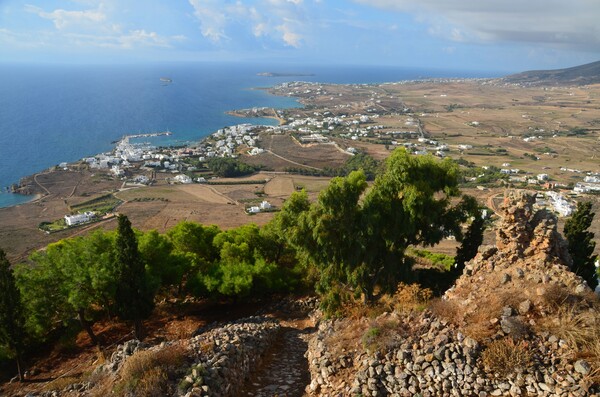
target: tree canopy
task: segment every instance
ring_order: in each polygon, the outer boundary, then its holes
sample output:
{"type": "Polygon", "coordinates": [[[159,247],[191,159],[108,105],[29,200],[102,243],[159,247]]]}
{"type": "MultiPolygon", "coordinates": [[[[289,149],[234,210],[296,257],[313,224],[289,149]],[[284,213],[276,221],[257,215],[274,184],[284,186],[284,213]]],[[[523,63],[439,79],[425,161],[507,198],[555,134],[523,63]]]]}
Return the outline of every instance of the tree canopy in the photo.
{"type": "Polygon", "coordinates": [[[21,356],[24,345],[25,334],[24,329],[24,319],[20,293],[17,288],[14,275],[9,262],[4,251],[0,249],[0,344],[6,345],[12,352],[15,356],[17,364],[19,379],[22,380],[23,376],[21,366],[21,356]]]}
{"type": "Polygon", "coordinates": [[[377,285],[384,292],[393,290],[399,281],[409,278],[412,264],[403,255],[409,245],[434,245],[446,236],[453,235],[459,239],[463,238],[460,225],[476,207],[474,198],[465,197],[453,206],[451,198],[458,196],[458,167],[451,161],[438,161],[431,156],[412,156],[402,149],[398,149],[387,159],[385,171],[377,177],[369,190],[363,171],[354,171],[344,178],[334,178],[326,189],[321,192],[316,203],[299,215],[297,225],[290,234],[290,242],[310,260],[319,270],[318,291],[324,295],[324,306],[337,305],[344,298],[343,294],[362,294],[364,299],[371,300],[377,285]]]}

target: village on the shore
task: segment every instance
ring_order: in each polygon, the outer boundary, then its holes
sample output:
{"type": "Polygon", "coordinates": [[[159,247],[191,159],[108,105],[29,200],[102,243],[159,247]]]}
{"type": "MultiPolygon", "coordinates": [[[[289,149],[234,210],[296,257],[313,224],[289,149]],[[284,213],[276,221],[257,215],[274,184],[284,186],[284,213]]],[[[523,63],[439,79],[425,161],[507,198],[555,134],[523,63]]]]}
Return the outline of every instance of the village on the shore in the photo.
{"type": "MultiPolygon", "coordinates": [[[[171,135],[170,131],[125,136],[117,142],[114,151],[85,158],[81,160],[91,169],[109,173],[123,181],[123,188],[152,185],[158,173],[168,174],[167,181],[172,184],[211,183],[216,177],[207,172],[206,163],[215,158],[241,159],[247,156],[260,156],[270,150],[261,143],[265,136],[287,134],[299,146],[333,145],[350,156],[364,150],[365,145],[383,145],[389,150],[401,146],[414,155],[430,154],[438,157],[460,159],[474,150],[478,142],[466,138],[461,142],[445,142],[437,135],[434,139],[423,127],[424,112],[416,112],[401,103],[398,97],[377,93],[373,90],[367,99],[362,101],[359,107],[341,103],[344,94],[329,92],[330,87],[314,83],[295,82],[283,84],[273,88],[271,92],[281,95],[299,97],[312,105],[296,109],[257,108],[237,110],[231,114],[246,117],[276,117],[281,123],[275,126],[240,124],[220,129],[197,143],[178,147],[156,147],[138,141],[150,136],[171,135]],[[338,104],[333,106],[311,104],[323,99],[338,104]],[[391,127],[389,119],[393,119],[397,122],[391,127]]],[[[524,187],[538,190],[538,206],[546,207],[561,216],[569,216],[575,209],[574,195],[600,193],[600,169],[588,170],[571,168],[565,165],[537,173],[513,167],[510,161],[505,161],[498,167],[483,165],[477,167],[479,174],[468,173],[464,182],[484,191],[488,183],[524,187]],[[577,179],[570,183],[554,180],[553,171],[572,174],[577,179]]],[[[64,215],[66,227],[80,225],[105,215],[87,211],[64,215]]],[[[529,134],[511,137],[527,143],[538,142],[558,137],[541,129],[529,134]]],[[[269,202],[265,201],[258,205],[249,206],[246,210],[251,214],[274,209],[269,202]]],[[[542,156],[554,156],[553,152],[530,155],[532,163],[542,156]]],[[[363,91],[372,89],[368,84],[349,88],[363,91]]],[[[473,120],[467,123],[469,128],[480,128],[480,122],[473,120]]],[[[68,169],[69,164],[61,163],[58,167],[68,169]]]]}

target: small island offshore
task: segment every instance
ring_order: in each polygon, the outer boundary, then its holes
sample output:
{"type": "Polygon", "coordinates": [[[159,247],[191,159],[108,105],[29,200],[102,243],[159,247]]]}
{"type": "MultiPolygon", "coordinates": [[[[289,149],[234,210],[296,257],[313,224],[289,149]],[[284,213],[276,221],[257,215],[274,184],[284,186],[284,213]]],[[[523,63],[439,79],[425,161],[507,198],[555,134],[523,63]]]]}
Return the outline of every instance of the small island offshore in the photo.
{"type": "MultiPolygon", "coordinates": [[[[1,393],[23,396],[78,395],[267,396],[455,396],[588,396],[600,391],[600,302],[593,291],[598,281],[592,264],[600,250],[593,240],[600,232],[600,175],[600,71],[595,63],[578,71],[532,72],[496,79],[430,79],[371,84],[329,84],[295,81],[268,88],[270,94],[297,98],[303,107],[287,109],[264,107],[230,110],[230,114],[246,118],[274,118],[277,126],[242,124],[225,127],[196,143],[179,147],[155,147],[141,142],[146,135],[125,135],[110,152],[59,165],[23,179],[15,191],[41,197],[22,205],[0,209],[0,236],[7,255],[1,262],[16,264],[16,277],[31,315],[23,326],[32,331],[30,344],[41,351],[27,351],[27,383],[3,383],[1,393]],[[581,258],[573,242],[585,242],[581,258]]],[[[265,77],[291,76],[271,72],[258,74],[265,77]]]]}

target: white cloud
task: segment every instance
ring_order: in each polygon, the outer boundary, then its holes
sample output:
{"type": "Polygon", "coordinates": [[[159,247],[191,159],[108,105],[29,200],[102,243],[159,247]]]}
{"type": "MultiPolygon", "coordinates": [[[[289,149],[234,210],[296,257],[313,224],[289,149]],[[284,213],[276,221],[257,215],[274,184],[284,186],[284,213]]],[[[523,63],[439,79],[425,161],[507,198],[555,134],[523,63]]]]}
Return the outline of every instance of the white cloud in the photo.
{"type": "Polygon", "coordinates": [[[193,7],[195,16],[199,22],[202,35],[217,45],[223,45],[230,41],[232,36],[249,34],[256,39],[270,39],[288,46],[296,48],[300,47],[304,37],[303,29],[308,22],[303,18],[304,8],[303,0],[257,0],[251,5],[241,1],[227,4],[220,0],[189,0],[189,4],[193,7]]]}
{"type": "Polygon", "coordinates": [[[290,47],[299,48],[301,44],[302,36],[294,31],[294,30],[288,20],[285,23],[276,27],[277,30],[282,33],[282,38],[285,44],[290,47]]]}
{"type": "Polygon", "coordinates": [[[179,42],[187,39],[182,35],[172,36],[162,36],[154,32],[148,32],[143,29],[131,31],[125,34],[117,35],[99,35],[72,33],[66,34],[65,37],[74,45],[82,47],[94,47],[118,49],[122,49],[126,50],[135,48],[148,47],[171,48],[174,42],[179,42]]]}
{"type": "Polygon", "coordinates": [[[211,0],[188,0],[194,9],[194,14],[199,21],[201,26],[201,34],[216,43],[228,38],[225,33],[225,29],[227,18],[225,14],[221,11],[222,5],[219,1],[211,0]]]}
{"type": "Polygon", "coordinates": [[[434,35],[448,38],[455,41],[476,41],[480,42],[493,41],[524,42],[574,46],[598,50],[600,43],[600,25],[596,22],[600,12],[600,2],[596,0],[530,0],[526,1],[520,0],[487,1],[481,0],[421,0],[417,2],[410,0],[354,0],[355,2],[388,10],[415,14],[417,19],[430,25],[429,32],[434,35]]]}
{"type": "Polygon", "coordinates": [[[24,6],[26,11],[36,14],[40,17],[52,21],[57,29],[61,30],[73,25],[80,25],[88,23],[99,23],[106,20],[106,15],[102,8],[102,3],[98,9],[94,9],[77,11],[73,11],[61,9],[57,9],[51,12],[47,12],[37,6],[29,5],[24,6]]]}
{"type": "MultiPolygon", "coordinates": [[[[176,43],[187,39],[182,35],[166,36],[145,28],[130,26],[125,26],[112,20],[114,8],[111,0],[71,0],[77,3],[95,8],[80,10],[74,10],[56,9],[52,11],[48,11],[33,5],[26,5],[24,11],[38,15],[41,18],[52,21],[56,29],[34,32],[27,35],[26,41],[39,46],[40,39],[31,39],[40,35],[44,37],[44,41],[42,45],[52,47],[70,46],[127,49],[150,47],[170,48],[176,43]]],[[[11,43],[16,40],[6,32],[0,32],[0,39],[6,43],[11,43]]]]}

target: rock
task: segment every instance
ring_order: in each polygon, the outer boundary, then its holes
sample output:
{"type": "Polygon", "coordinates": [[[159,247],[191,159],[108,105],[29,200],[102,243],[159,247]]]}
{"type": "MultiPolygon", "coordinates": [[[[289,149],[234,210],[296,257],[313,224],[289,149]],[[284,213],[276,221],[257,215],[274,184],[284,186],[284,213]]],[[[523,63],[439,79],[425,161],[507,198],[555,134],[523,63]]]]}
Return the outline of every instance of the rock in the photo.
{"type": "Polygon", "coordinates": [[[584,360],[579,360],[575,362],[574,366],[574,370],[579,373],[583,375],[587,375],[591,370],[591,368],[588,362],[584,360]]]}
{"type": "Polygon", "coordinates": [[[518,309],[520,314],[522,315],[528,313],[531,309],[532,304],[530,300],[528,299],[519,304],[518,309]]]}

